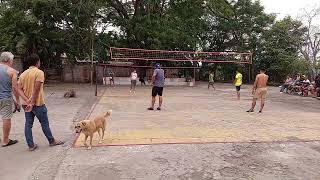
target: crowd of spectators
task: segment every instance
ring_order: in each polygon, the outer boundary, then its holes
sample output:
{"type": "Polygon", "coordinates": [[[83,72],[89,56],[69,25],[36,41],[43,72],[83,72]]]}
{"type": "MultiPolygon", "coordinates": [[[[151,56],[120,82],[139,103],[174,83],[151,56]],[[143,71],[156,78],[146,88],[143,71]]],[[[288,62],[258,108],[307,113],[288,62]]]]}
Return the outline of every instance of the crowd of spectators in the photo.
{"type": "Polygon", "coordinates": [[[287,77],[283,85],[279,87],[281,88],[280,92],[282,93],[295,94],[303,96],[308,96],[310,95],[314,97],[320,97],[320,74],[318,74],[312,82],[304,75],[300,76],[299,74],[296,75],[292,77],[288,76],[287,77]]]}

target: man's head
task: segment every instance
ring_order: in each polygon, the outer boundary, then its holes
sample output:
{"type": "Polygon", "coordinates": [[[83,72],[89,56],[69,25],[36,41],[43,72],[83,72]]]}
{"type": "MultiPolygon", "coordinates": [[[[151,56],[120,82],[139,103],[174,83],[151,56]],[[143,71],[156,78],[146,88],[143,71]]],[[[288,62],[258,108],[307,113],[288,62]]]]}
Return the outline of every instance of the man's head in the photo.
{"type": "Polygon", "coordinates": [[[134,69],[133,72],[136,73],[136,69],[134,69]]]}
{"type": "Polygon", "coordinates": [[[40,66],[40,58],[37,54],[33,54],[31,55],[27,58],[28,64],[29,62],[29,66],[34,66],[39,68],[40,66]]]}
{"type": "Polygon", "coordinates": [[[260,68],[260,73],[265,73],[266,72],[265,68],[260,68]]]}
{"type": "Polygon", "coordinates": [[[6,64],[10,66],[14,65],[13,64],[14,55],[10,52],[3,52],[2,54],[1,52],[0,61],[0,62],[6,64]]]}
{"type": "Polygon", "coordinates": [[[240,70],[236,70],[236,73],[240,73],[240,70]]]}
{"type": "Polygon", "coordinates": [[[155,65],[155,69],[160,69],[161,67],[160,63],[156,63],[155,65]]]}

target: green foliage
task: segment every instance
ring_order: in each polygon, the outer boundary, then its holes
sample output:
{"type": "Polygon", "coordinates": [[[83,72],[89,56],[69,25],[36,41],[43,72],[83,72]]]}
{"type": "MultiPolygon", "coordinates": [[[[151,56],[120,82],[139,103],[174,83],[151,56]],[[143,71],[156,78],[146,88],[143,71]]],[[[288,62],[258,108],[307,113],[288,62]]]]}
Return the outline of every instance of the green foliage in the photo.
{"type": "Polygon", "coordinates": [[[304,66],[305,67],[299,57],[299,49],[306,29],[301,22],[293,20],[289,17],[277,22],[272,26],[270,30],[266,31],[263,36],[262,46],[259,50],[257,55],[256,66],[266,68],[269,74],[272,74],[272,80],[276,82],[280,82],[287,75],[296,71],[303,71],[304,66]],[[298,68],[300,64],[302,67],[298,68]]]}
{"type": "MultiPolygon", "coordinates": [[[[302,43],[305,29],[300,22],[293,20],[289,17],[277,22],[274,15],[266,14],[263,7],[259,1],[245,0],[137,0],[89,0],[2,0],[0,4],[0,47],[2,51],[7,50],[12,51],[25,57],[32,53],[39,53],[44,62],[45,68],[53,68],[60,67],[61,63],[60,56],[65,53],[68,57],[68,63],[73,65],[76,59],[84,59],[90,57],[92,48],[94,48],[94,58],[100,61],[107,61],[110,57],[108,52],[109,46],[152,49],[202,51],[229,51],[252,52],[255,67],[266,66],[269,73],[274,81],[280,81],[286,74],[305,70],[304,61],[300,59],[298,50],[302,43]],[[114,30],[107,28],[111,26],[114,30]]],[[[222,80],[231,80],[238,65],[222,64],[216,64],[212,67],[203,62],[203,78],[205,78],[205,71],[211,68],[219,71],[222,80]]],[[[189,62],[171,63],[167,62],[168,65],[198,66],[189,62]]],[[[241,67],[246,80],[248,78],[247,67],[241,67]]]]}
{"type": "Polygon", "coordinates": [[[298,73],[302,74],[306,74],[308,73],[308,69],[309,63],[305,60],[301,58],[297,58],[292,61],[288,67],[288,73],[289,75],[293,75],[298,73]]]}

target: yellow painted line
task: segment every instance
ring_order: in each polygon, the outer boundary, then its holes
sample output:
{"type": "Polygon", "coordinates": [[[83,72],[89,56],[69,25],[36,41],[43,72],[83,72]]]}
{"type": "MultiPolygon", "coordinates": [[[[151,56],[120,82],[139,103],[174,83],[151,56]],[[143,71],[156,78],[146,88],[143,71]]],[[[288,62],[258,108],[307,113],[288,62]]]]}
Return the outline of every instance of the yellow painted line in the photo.
{"type": "MultiPolygon", "coordinates": [[[[289,137],[295,137],[296,139],[309,140],[320,140],[320,132],[315,130],[299,132],[286,132],[278,133],[280,132],[257,131],[245,131],[221,129],[213,129],[193,127],[187,128],[175,128],[170,130],[164,129],[154,129],[148,130],[144,129],[140,130],[133,130],[125,129],[118,132],[106,132],[105,136],[105,140],[103,141],[102,145],[120,145],[149,144],[192,143],[220,142],[245,142],[256,141],[260,142],[271,141],[286,141],[290,140],[289,137]]],[[[84,140],[84,136],[85,135],[81,134],[75,144],[76,147],[80,147],[83,146],[84,140]]],[[[93,139],[93,146],[101,145],[99,144],[98,145],[99,138],[97,132],[93,139]]],[[[87,143],[89,143],[89,139],[88,137],[87,143]]]]}

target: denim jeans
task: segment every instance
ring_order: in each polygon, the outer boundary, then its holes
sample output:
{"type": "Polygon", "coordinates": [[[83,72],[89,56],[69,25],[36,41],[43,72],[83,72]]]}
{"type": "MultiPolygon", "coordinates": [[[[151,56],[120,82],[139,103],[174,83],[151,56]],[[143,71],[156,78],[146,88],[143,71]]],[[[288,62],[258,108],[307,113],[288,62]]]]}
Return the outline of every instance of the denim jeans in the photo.
{"type": "Polygon", "coordinates": [[[43,106],[34,106],[31,112],[25,112],[25,120],[26,118],[25,127],[25,135],[28,146],[30,148],[34,147],[33,137],[32,133],[32,129],[34,121],[34,117],[37,117],[41,125],[42,129],[43,132],[50,144],[51,143],[54,141],[54,138],[51,132],[49,125],[48,117],[47,113],[47,109],[45,105],[41,105],[43,106]]]}
{"type": "Polygon", "coordinates": [[[282,85],[280,92],[284,92],[285,89],[287,94],[288,93],[288,89],[289,85],[287,84],[283,84],[285,85],[282,85]]]}

